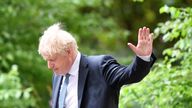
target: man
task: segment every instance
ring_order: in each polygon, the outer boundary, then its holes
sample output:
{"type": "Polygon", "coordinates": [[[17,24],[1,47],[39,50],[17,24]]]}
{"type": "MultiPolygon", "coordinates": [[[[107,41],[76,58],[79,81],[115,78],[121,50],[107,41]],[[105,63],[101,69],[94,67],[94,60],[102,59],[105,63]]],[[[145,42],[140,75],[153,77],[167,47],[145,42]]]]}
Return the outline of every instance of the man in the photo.
{"type": "Polygon", "coordinates": [[[142,80],[149,72],[151,67],[156,59],[152,52],[153,46],[152,48],[153,41],[152,34],[150,32],[149,28],[144,27],[139,29],[138,34],[138,42],[137,47],[130,43],[127,44],[133,51],[137,55],[133,61],[129,66],[125,66],[121,65],[112,57],[107,55],[87,56],[82,55],[78,50],[77,44],[75,40],[71,34],[65,31],[60,28],[60,24],[54,24],[48,28],[40,39],[39,47],[38,51],[47,62],[48,64],[48,68],[53,70],[54,73],[53,78],[52,106],[52,108],[118,108],[118,104],[119,92],[122,86],[126,84],[130,84],[138,82],[142,80]]]}

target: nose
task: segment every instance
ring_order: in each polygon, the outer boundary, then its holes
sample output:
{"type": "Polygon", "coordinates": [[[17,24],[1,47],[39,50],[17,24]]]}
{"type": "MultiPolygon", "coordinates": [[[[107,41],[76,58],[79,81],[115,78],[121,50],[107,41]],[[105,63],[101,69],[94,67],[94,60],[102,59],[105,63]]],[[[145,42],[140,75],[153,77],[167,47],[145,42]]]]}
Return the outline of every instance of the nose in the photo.
{"type": "Polygon", "coordinates": [[[47,61],[48,69],[53,69],[54,65],[51,61],[47,61]]]}

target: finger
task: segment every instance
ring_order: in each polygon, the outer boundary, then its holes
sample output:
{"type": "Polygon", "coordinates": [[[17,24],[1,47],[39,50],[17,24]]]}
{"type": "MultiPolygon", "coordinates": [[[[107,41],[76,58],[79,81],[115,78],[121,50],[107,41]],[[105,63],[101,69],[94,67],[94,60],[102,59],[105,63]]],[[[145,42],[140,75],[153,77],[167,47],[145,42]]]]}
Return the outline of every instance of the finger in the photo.
{"type": "Polygon", "coordinates": [[[143,38],[145,41],[146,37],[146,27],[143,27],[143,38]]]}
{"type": "Polygon", "coordinates": [[[150,34],[150,28],[146,28],[148,29],[148,33],[150,34]]]}
{"type": "Polygon", "coordinates": [[[147,40],[151,39],[149,37],[150,33],[150,29],[148,28],[146,28],[146,40],[147,40]]]}
{"type": "Polygon", "coordinates": [[[142,34],[142,28],[139,28],[138,35],[138,39],[141,40],[143,39],[142,34]]]}
{"type": "Polygon", "coordinates": [[[148,37],[150,33],[150,29],[148,28],[146,28],[146,36],[148,37]]]}
{"type": "Polygon", "coordinates": [[[150,53],[152,53],[153,47],[153,33],[152,33],[149,35],[150,39],[150,48],[151,46],[150,50],[151,48],[150,53]]]}
{"type": "Polygon", "coordinates": [[[152,46],[153,43],[153,34],[152,32],[149,36],[149,41],[152,46]]]}
{"type": "Polygon", "coordinates": [[[131,43],[128,43],[129,48],[136,54],[137,54],[137,51],[136,48],[137,50],[136,46],[131,43]]]}

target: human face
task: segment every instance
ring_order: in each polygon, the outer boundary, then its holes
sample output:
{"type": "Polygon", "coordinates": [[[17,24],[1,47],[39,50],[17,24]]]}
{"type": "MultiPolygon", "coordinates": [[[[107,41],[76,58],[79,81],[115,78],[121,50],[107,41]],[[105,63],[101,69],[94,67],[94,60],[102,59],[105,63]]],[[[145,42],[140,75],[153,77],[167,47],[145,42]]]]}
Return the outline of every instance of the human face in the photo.
{"type": "Polygon", "coordinates": [[[54,73],[58,75],[64,75],[68,72],[71,67],[71,58],[69,54],[65,55],[61,54],[57,54],[53,56],[44,56],[44,58],[47,62],[47,65],[49,69],[53,70],[54,73]]]}

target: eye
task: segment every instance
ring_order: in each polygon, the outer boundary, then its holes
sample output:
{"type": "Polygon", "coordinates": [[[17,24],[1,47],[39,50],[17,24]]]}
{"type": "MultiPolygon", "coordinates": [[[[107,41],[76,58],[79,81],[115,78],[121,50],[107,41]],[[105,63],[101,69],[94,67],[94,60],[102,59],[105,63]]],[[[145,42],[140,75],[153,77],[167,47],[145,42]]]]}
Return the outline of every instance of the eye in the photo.
{"type": "Polygon", "coordinates": [[[56,59],[48,59],[48,61],[52,61],[51,62],[55,60],[56,59]]]}
{"type": "Polygon", "coordinates": [[[49,59],[49,61],[55,61],[56,59],[56,57],[49,59]]]}
{"type": "Polygon", "coordinates": [[[51,56],[47,57],[44,59],[47,61],[53,62],[56,61],[57,57],[55,56],[49,57],[51,56]]]}

